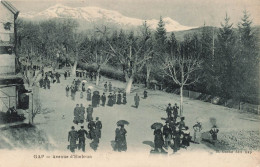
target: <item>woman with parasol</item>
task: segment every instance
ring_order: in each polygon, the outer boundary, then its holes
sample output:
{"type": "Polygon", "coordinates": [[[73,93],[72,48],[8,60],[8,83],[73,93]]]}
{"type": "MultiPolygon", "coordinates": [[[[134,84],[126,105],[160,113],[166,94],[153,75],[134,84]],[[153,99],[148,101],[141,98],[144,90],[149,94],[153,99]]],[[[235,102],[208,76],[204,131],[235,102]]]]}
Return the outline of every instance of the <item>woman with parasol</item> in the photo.
{"type": "Polygon", "coordinates": [[[163,126],[163,124],[161,123],[155,122],[157,123],[154,123],[151,127],[151,129],[155,129],[154,132],[154,143],[155,147],[154,151],[157,152],[159,152],[160,149],[160,152],[165,152],[162,147],[163,147],[164,143],[163,134],[161,130],[161,129],[163,126]]]}
{"type": "Polygon", "coordinates": [[[127,149],[126,134],[127,132],[125,128],[124,129],[124,125],[128,125],[129,123],[130,122],[123,120],[121,120],[117,122],[117,126],[120,126],[120,130],[118,127],[116,130],[116,135],[115,140],[116,144],[116,148],[119,152],[124,151],[128,150],[127,149]]]}

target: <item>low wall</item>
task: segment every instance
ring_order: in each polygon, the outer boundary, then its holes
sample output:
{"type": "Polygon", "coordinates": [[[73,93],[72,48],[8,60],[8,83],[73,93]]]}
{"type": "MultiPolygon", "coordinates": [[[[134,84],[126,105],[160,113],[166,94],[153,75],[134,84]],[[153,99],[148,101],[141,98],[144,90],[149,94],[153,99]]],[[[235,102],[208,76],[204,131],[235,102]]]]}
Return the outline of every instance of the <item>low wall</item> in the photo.
{"type": "Polygon", "coordinates": [[[184,97],[188,97],[192,99],[197,99],[199,100],[211,102],[212,104],[216,104],[220,105],[222,104],[226,106],[227,107],[236,109],[247,112],[258,114],[260,114],[260,106],[258,105],[251,104],[242,102],[236,102],[233,100],[232,99],[226,100],[224,104],[222,103],[220,103],[220,97],[216,97],[209,95],[203,94],[202,93],[193,91],[185,90],[183,90],[183,95],[184,97]],[[203,95],[206,96],[202,98],[203,95]],[[208,99],[209,98],[211,99],[208,99]]]}

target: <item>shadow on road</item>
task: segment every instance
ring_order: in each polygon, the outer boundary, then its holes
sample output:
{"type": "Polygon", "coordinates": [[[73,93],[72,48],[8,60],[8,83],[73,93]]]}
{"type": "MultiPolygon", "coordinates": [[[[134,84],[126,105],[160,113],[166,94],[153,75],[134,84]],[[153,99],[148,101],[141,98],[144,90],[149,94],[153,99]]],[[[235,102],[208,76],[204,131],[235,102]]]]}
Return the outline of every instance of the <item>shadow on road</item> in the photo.
{"type": "Polygon", "coordinates": [[[146,145],[148,145],[152,148],[156,147],[154,146],[154,142],[150,141],[143,141],[142,143],[146,145]]]}

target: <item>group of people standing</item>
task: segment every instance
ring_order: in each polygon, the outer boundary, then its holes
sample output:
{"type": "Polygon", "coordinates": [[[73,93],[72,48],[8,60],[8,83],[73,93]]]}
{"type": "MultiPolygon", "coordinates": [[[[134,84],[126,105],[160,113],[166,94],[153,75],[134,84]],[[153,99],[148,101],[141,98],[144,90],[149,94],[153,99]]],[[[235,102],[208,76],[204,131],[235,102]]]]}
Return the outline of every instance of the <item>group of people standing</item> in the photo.
{"type": "Polygon", "coordinates": [[[101,134],[102,124],[98,117],[96,117],[96,121],[91,120],[90,122],[89,120],[88,127],[89,131],[85,130],[83,125],[82,127],[81,125],[81,129],[77,131],[76,131],[74,126],[71,127],[71,129],[68,134],[68,142],[70,143],[68,147],[68,150],[69,148],[71,152],[75,152],[75,150],[77,147],[79,151],[81,148],[84,153],[85,151],[85,142],[86,138],[87,138],[93,141],[90,143],[90,147],[95,151],[97,150],[100,138],[101,138],[101,134]],[[77,143],[78,140],[78,145],[77,143]]]}
{"type": "Polygon", "coordinates": [[[178,107],[176,103],[175,104],[172,108],[170,103],[166,109],[167,117],[165,123],[165,125],[161,126],[160,126],[154,130],[154,139],[155,149],[151,151],[153,152],[157,152],[166,153],[165,149],[163,148],[168,149],[169,145],[173,150],[175,152],[176,152],[181,148],[186,148],[191,145],[190,144],[191,138],[188,125],[187,127],[184,122],[185,118],[186,117],[180,117],[180,121],[179,122],[177,118],[179,117],[178,112],[179,107],[178,107]],[[163,128],[163,130],[160,129],[163,128]]]}
{"type": "Polygon", "coordinates": [[[60,83],[60,74],[57,72],[51,72],[53,71],[45,72],[45,74],[43,70],[42,73],[42,77],[39,82],[39,84],[40,88],[49,89],[50,89],[51,85],[52,82],[54,84],[55,82],[60,83]]]}

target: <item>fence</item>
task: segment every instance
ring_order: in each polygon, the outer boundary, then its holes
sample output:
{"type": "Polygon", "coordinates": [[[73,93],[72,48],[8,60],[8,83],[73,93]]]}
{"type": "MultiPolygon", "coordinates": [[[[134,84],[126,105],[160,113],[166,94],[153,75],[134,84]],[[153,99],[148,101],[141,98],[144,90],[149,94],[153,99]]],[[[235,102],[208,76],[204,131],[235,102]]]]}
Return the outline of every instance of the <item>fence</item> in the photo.
{"type": "Polygon", "coordinates": [[[224,103],[223,100],[223,98],[213,96],[204,94],[199,92],[191,91],[187,90],[183,90],[183,96],[188,98],[201,100],[206,102],[210,102],[213,104],[223,105],[230,108],[234,108],[243,111],[258,114],[260,114],[260,105],[256,105],[247,103],[241,102],[240,103],[235,101],[231,99],[227,100],[226,99],[224,103]]]}

